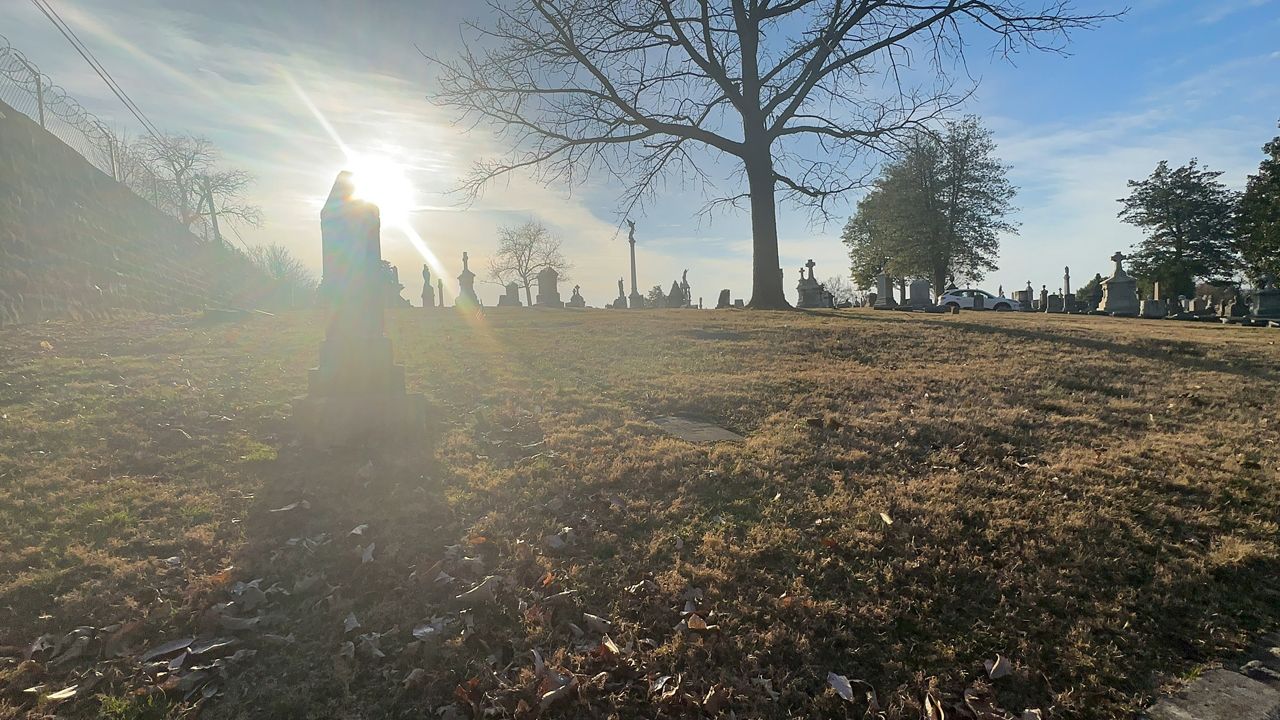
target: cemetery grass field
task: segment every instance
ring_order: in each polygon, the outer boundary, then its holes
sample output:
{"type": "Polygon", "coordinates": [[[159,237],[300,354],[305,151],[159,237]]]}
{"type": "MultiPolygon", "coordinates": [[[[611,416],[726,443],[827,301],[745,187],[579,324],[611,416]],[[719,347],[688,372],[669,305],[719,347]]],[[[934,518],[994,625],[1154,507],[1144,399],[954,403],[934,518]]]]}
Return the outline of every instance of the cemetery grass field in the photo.
{"type": "Polygon", "coordinates": [[[554,717],[859,717],[920,718],[936,702],[952,717],[1004,717],[1038,707],[1047,719],[1123,717],[1280,624],[1280,331],[1179,323],[1013,314],[912,315],[864,310],[800,313],[655,311],[631,313],[486,310],[483,320],[417,309],[388,312],[388,331],[411,388],[430,402],[428,434],[370,464],[355,454],[314,454],[291,444],[286,417],[316,359],[322,329],[318,315],[261,316],[230,323],[157,316],[0,329],[0,717],[186,717],[207,688],[201,718],[554,717]],[[187,664],[170,678],[140,669],[139,655],[169,641],[191,636],[235,638],[199,685],[187,664]],[[748,437],[743,444],[694,445],[662,434],[648,419],[683,414],[710,420],[748,437]],[[50,646],[83,625],[90,640],[31,649],[47,633],[50,646]],[[999,654],[1012,672],[993,681],[982,665],[999,654]],[[828,685],[829,672],[851,680],[851,701],[828,685]],[[479,584],[481,600],[453,599],[479,584]],[[48,697],[77,684],[69,700],[48,697]]]}

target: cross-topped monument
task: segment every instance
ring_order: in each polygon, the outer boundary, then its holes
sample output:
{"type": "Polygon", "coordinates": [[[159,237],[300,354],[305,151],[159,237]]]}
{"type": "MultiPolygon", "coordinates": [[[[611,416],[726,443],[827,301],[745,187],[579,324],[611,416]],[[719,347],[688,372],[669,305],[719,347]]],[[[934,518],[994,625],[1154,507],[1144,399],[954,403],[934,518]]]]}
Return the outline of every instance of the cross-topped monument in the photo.
{"type": "Polygon", "coordinates": [[[816,265],[815,261],[813,259],[809,259],[805,265],[808,270],[808,280],[815,280],[814,273],[814,269],[816,265]]]}
{"type": "Polygon", "coordinates": [[[645,299],[638,291],[637,282],[637,275],[635,249],[636,240],[635,237],[635,223],[628,219],[626,221],[629,228],[629,236],[628,240],[630,247],[631,287],[629,302],[631,309],[639,309],[644,307],[645,299]]]}

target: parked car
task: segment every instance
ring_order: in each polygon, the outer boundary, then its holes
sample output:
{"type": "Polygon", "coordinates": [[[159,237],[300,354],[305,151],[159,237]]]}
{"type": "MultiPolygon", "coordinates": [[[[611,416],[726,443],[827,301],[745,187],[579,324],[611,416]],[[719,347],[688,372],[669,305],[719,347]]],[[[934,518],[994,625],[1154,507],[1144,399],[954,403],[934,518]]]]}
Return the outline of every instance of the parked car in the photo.
{"type": "Polygon", "coordinates": [[[945,292],[939,299],[938,304],[944,307],[958,307],[964,309],[974,309],[975,297],[983,297],[983,309],[1001,311],[1022,310],[1021,303],[1017,301],[1001,296],[997,296],[979,289],[956,289],[945,292]]]}

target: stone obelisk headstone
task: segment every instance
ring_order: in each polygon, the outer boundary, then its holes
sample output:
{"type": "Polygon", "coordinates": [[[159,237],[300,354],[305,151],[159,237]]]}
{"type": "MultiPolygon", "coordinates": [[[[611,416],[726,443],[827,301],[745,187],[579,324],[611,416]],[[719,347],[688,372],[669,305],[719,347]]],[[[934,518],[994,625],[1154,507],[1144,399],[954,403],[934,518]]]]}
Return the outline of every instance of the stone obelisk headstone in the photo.
{"type": "Polygon", "coordinates": [[[366,445],[404,438],[424,430],[426,409],[424,396],[406,393],[403,367],[393,364],[391,343],[384,333],[383,309],[385,288],[380,247],[380,215],[377,205],[354,198],[354,184],[350,172],[340,172],[321,213],[323,272],[321,294],[327,310],[326,336],[321,346],[319,366],[310,371],[308,395],[295,401],[295,420],[305,442],[318,446],[366,445]]]}

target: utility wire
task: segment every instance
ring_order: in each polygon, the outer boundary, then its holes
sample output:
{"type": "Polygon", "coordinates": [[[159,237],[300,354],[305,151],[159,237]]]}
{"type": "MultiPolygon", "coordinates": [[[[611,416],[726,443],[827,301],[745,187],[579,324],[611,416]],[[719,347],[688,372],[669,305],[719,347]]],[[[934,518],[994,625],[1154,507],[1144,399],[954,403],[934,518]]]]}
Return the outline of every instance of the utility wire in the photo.
{"type": "Polygon", "coordinates": [[[104,82],[111,91],[125,106],[128,111],[141,123],[144,128],[156,141],[160,141],[161,132],[157,128],[119,85],[87,46],[79,38],[74,31],[48,2],[48,0],[32,0],[32,2],[58,30],[104,82]]]}

